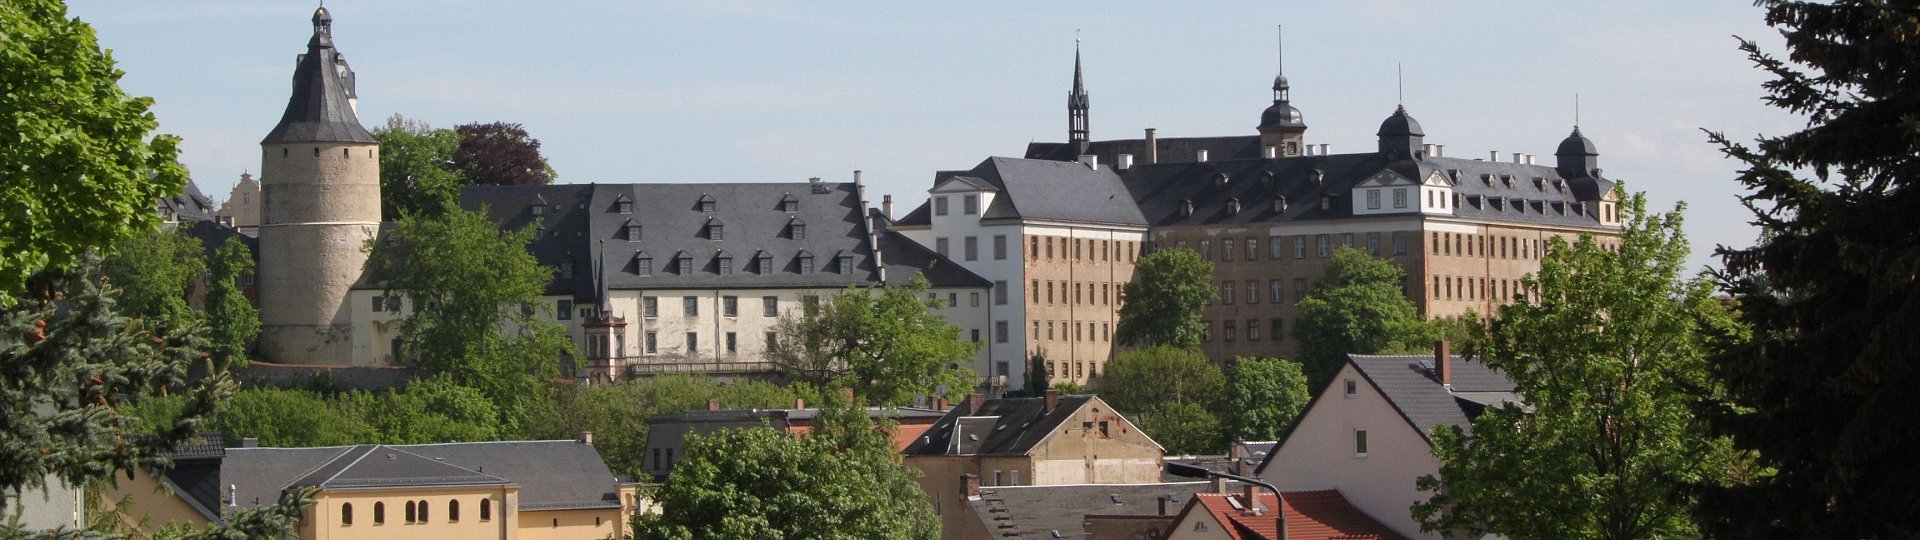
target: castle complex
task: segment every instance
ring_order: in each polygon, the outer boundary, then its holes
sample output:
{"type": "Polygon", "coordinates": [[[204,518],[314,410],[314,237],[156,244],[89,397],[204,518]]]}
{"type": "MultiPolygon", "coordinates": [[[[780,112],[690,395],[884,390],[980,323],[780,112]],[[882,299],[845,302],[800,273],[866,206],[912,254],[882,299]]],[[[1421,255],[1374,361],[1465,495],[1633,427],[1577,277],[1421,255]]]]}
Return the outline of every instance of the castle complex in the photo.
{"type": "MultiPolygon", "coordinates": [[[[1066,143],[1031,143],[1021,158],[992,156],[965,170],[935,172],[927,202],[895,220],[889,197],[876,209],[856,171],[851,182],[699,184],[588,184],[467,188],[460,205],[488,211],[505,228],[535,227],[532,255],[557,271],[545,298],[584,356],[571,370],[580,378],[603,380],[677,372],[744,374],[773,370],[762,349],[777,318],[851,285],[897,285],[924,277],[938,312],[980,347],[972,366],[990,389],[1018,389],[1036,353],[1053,381],[1095,382],[1116,350],[1112,334],[1137,258],[1156,249],[1190,248],[1214,263],[1220,298],[1202,314],[1211,328],[1203,348],[1211,358],[1293,355],[1299,302],[1337,246],[1355,247],[1395,262],[1408,272],[1402,289],[1429,318],[1487,311],[1515,297],[1520,277],[1537,270],[1549,238],[1592,234],[1609,243],[1619,230],[1618,193],[1597,167],[1597,151],[1577,128],[1559,143],[1553,163],[1537,164],[1529,154],[1470,159],[1447,156],[1403,106],[1384,119],[1370,151],[1341,154],[1311,143],[1285,75],[1274,78],[1273,100],[1246,135],[1188,138],[1091,139],[1090,103],[1076,50],[1066,143]]],[[[323,7],[314,16],[314,34],[296,68],[287,112],[262,144],[260,229],[261,353],[271,361],[300,364],[390,366],[396,322],[412,307],[361,280],[365,243],[380,229],[379,146],[356,119],[353,73],[331,43],[331,18],[323,7]]]]}

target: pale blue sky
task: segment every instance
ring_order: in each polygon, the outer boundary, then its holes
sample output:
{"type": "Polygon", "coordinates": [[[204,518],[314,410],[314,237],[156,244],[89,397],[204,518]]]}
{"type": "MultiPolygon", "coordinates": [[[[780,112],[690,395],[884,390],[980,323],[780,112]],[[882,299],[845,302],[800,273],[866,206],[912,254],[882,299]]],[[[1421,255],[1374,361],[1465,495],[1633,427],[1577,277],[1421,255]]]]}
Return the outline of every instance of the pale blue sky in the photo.
{"type": "MultiPolygon", "coordinates": [[[[1697,267],[1715,244],[1748,244],[1753,237],[1730,163],[1705,141],[1702,126],[1742,136],[1791,131],[1800,121],[1760,103],[1762,77],[1735,48],[1735,34],[1778,48],[1778,38],[1748,1],[1456,2],[1377,0],[1346,2],[744,2],[502,2],[334,0],[335,41],[359,75],[361,121],[372,128],[395,112],[442,127],[474,121],[521,122],[538,139],[562,182],[844,181],[861,168],[873,193],[894,193],[902,214],[923,199],[935,170],[969,168],[988,156],[1020,156],[1029,141],[1063,141],[1075,29],[1082,35],[1094,139],[1131,138],[1152,126],[1164,137],[1253,134],[1275,69],[1274,24],[1286,24],[1287,70],[1312,143],[1330,143],[1335,153],[1370,149],[1377,126],[1396,106],[1395,64],[1404,64],[1406,106],[1451,157],[1528,152],[1546,161],[1573,121],[1573,94],[1582,95],[1582,128],[1599,148],[1601,168],[1664,208],[1684,199],[1697,267]]],[[[222,199],[242,170],[259,168],[258,144],[284,109],[295,55],[304,51],[313,3],[246,0],[147,2],[75,0],[70,13],[94,25],[126,73],[124,89],[155,98],[162,131],[185,137],[182,159],[209,195],[222,199]]]]}

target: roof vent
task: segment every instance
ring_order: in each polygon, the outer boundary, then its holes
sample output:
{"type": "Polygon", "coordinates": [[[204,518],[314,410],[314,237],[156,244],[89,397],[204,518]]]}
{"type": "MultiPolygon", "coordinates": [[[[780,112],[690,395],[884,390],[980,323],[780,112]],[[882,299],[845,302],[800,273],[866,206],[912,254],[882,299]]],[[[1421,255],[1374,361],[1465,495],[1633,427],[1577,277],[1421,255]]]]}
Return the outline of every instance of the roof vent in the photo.
{"type": "Polygon", "coordinates": [[[821,177],[810,177],[809,181],[811,193],[816,194],[827,194],[829,191],[822,181],[821,177]]]}
{"type": "Polygon", "coordinates": [[[1230,215],[1237,215],[1241,208],[1241,204],[1238,198],[1230,198],[1226,204],[1226,212],[1230,215]]]}
{"type": "Polygon", "coordinates": [[[1077,161],[1091,169],[1098,170],[1098,156],[1091,154],[1084,154],[1077,157],[1077,161]]]}
{"type": "Polygon", "coordinates": [[[1195,159],[1196,162],[1204,162],[1208,161],[1209,157],[1209,151],[1205,149],[1196,150],[1195,159]]]}
{"type": "Polygon", "coordinates": [[[1222,172],[1216,172],[1212,177],[1212,182],[1215,188],[1223,188],[1231,184],[1231,178],[1226,174],[1222,172]]]}
{"type": "Polygon", "coordinates": [[[1123,154],[1118,154],[1114,168],[1118,170],[1125,170],[1129,169],[1133,166],[1134,158],[1133,154],[1121,153],[1123,154]]]}
{"type": "Polygon", "coordinates": [[[1279,212],[1284,213],[1288,208],[1288,200],[1285,196],[1279,195],[1275,195],[1272,200],[1272,207],[1274,212],[1279,212]]]}
{"type": "Polygon", "coordinates": [[[1188,217],[1192,215],[1193,211],[1193,204],[1191,200],[1187,199],[1183,199],[1179,201],[1179,215],[1182,217],[1188,217]]]}
{"type": "Polygon", "coordinates": [[[1313,169],[1310,174],[1311,181],[1316,187],[1324,185],[1324,171],[1317,169],[1313,169]]]}
{"type": "Polygon", "coordinates": [[[1259,176],[1259,182],[1262,187],[1269,187],[1273,185],[1275,178],[1275,176],[1272,171],[1263,171],[1259,176]]]}

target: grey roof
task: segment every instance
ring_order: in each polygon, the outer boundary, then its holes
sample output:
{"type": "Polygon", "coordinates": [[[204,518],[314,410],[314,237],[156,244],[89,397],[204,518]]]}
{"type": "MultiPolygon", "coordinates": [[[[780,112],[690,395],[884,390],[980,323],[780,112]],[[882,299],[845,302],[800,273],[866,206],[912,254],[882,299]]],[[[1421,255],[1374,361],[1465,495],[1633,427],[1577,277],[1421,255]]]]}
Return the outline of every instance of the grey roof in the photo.
{"type": "Polygon", "coordinates": [[[1024,455],[1073,415],[1074,411],[1099,398],[1088,395],[1075,396],[1059,396],[1056,408],[1046,412],[1043,397],[994,399],[984,401],[979,411],[973,411],[967,401],[958,402],[932,427],[903,451],[904,455],[1024,455]]]}
{"type": "MultiPolygon", "coordinates": [[[[943,171],[936,176],[935,185],[955,177],[968,182],[984,182],[1001,193],[981,215],[982,219],[1032,219],[1139,226],[1147,225],[1138,206],[1132,201],[1120,176],[1112,167],[1103,165],[1096,170],[1080,163],[1034,159],[991,157],[968,171],[943,171]]],[[[906,225],[924,225],[928,223],[927,202],[897,222],[906,225]]]]}
{"type": "MultiPolygon", "coordinates": [[[[799,409],[735,409],[686,411],[649,416],[647,420],[650,425],[665,423],[726,423],[764,419],[779,417],[794,420],[810,420],[819,416],[820,408],[803,408],[799,409]]],[[[909,418],[914,419],[938,419],[946,413],[929,409],[913,407],[865,407],[868,418],[881,419],[909,418]]]]}
{"type": "Polygon", "coordinates": [[[245,235],[233,228],[215,221],[200,221],[183,226],[186,233],[200,241],[204,250],[205,256],[210,257],[230,238],[239,239],[257,260],[258,242],[257,238],[245,235]]]}
{"type": "Polygon", "coordinates": [[[1420,124],[1408,113],[1403,105],[1398,107],[1395,112],[1383,121],[1376,135],[1381,137],[1398,136],[1423,136],[1424,134],[1420,124]]]}
{"type": "Polygon", "coordinates": [[[1088,537],[1082,523],[1088,515],[1114,516],[1160,516],[1160,498],[1169,497],[1166,517],[1172,519],[1196,493],[1211,490],[1211,483],[1204,481],[1167,483],[981,487],[981,497],[967,501],[987,532],[995,538],[1079,539],[1088,537]],[[1052,536],[1056,530],[1060,536],[1052,536]]]}
{"type": "Polygon", "coordinates": [[[1285,100],[1275,100],[1272,105],[1262,112],[1260,127],[1265,128],[1292,127],[1305,128],[1303,116],[1299,109],[1292,106],[1285,100]]]}
{"type": "Polygon", "coordinates": [[[1471,433],[1471,418],[1485,407],[1472,399],[1464,399],[1455,393],[1512,393],[1515,387],[1505,376],[1480,362],[1456,355],[1450,357],[1452,388],[1442,385],[1433,367],[1433,357],[1425,355],[1349,355],[1350,362],[1394,407],[1423,437],[1427,437],[1434,427],[1445,425],[1458,427],[1471,433]]]}
{"type": "Polygon", "coordinates": [[[212,221],[214,214],[214,206],[212,202],[193,181],[189,180],[181,193],[171,197],[164,197],[159,200],[159,205],[163,208],[172,212],[178,221],[187,222],[199,222],[212,221]]]}
{"type": "MultiPolygon", "coordinates": [[[[520,487],[520,510],[618,506],[618,482],[591,445],[569,440],[400,445],[369,445],[311,448],[227,448],[225,458],[211,474],[217,475],[214,485],[221,486],[210,499],[201,493],[189,493],[197,502],[210,508],[235,508],[223,504],[228,485],[238,497],[237,508],[275,503],[284,489],[295,487],[355,488],[385,486],[422,486],[516,484],[520,487]]],[[[205,479],[187,479],[188,484],[205,479]]]]}
{"type": "Polygon", "coordinates": [[[1577,125],[1567,138],[1563,140],[1556,150],[1555,156],[1593,156],[1598,155],[1596,148],[1592,142],[1581,134],[1577,125]]]}
{"type": "Polygon", "coordinates": [[[331,16],[322,7],[314,15],[315,30],[306,54],[300,56],[292,80],[292,92],[281,120],[260,143],[265,144],[295,142],[346,142],[376,144],[376,140],[358,121],[350,101],[353,94],[353,74],[333,46],[330,34],[331,16]]]}
{"type": "MultiPolygon", "coordinates": [[[[1160,163],[1193,161],[1199,150],[1207,150],[1211,160],[1257,158],[1263,156],[1263,146],[1258,135],[1241,136],[1156,138],[1156,148],[1160,163]]],[[[1140,163],[1146,163],[1148,155],[1145,139],[1119,139],[1090,142],[1085,153],[1098,156],[1102,163],[1114,163],[1120,154],[1130,154],[1140,163]]],[[[1080,153],[1077,146],[1066,143],[1035,142],[1028,145],[1025,157],[1029,159],[1040,159],[1060,161],[1075,161],[1080,153]]]]}
{"type": "Polygon", "coordinates": [[[857,183],[568,184],[541,186],[473,186],[462,190],[461,205],[469,209],[487,208],[490,218],[508,230],[535,226],[541,232],[527,247],[542,264],[558,269],[569,265],[572,273],[558,273],[547,294],[570,294],[586,302],[596,298],[595,257],[604,259],[602,274],[607,289],[705,288],[712,289],[831,288],[880,283],[883,265],[888,283],[903,283],[923,274],[934,287],[986,287],[991,283],[938,256],[867,225],[868,212],[857,183]],[[802,273],[802,256],[812,258],[813,273],[802,273]],[[770,266],[762,270],[754,259],[764,253],[770,266]],[[722,275],[721,258],[729,259],[731,275],[722,275]],[[847,255],[851,267],[842,270],[836,258],[847,255]],[[629,225],[639,226],[639,239],[629,238],[629,225]],[[650,265],[651,275],[640,275],[642,258],[650,265]],[[702,211],[702,200],[712,201],[712,213],[702,211]],[[804,228],[804,238],[795,238],[795,224],[804,228]],[[718,239],[711,238],[715,224],[721,232],[718,239]],[[792,212],[782,208],[789,199],[794,206],[792,212]],[[677,263],[681,256],[688,265],[685,269],[677,263]],[[875,261],[876,245],[883,260],[875,261]]]}

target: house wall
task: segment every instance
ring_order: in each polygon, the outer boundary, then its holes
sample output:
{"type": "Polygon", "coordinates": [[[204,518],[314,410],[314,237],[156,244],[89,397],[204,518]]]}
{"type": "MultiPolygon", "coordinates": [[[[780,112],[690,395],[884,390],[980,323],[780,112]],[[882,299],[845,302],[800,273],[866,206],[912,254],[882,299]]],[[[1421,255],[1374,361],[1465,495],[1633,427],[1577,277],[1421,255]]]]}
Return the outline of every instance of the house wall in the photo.
{"type": "Polygon", "coordinates": [[[618,508],[599,509],[532,511],[521,512],[517,520],[518,540],[591,540],[605,538],[625,538],[625,514],[618,508]]]}
{"type": "Polygon", "coordinates": [[[1341,369],[1277,450],[1260,476],[1285,491],[1338,489],[1353,506],[1409,538],[1440,538],[1422,533],[1409,508],[1429,496],[1415,487],[1418,477],[1438,473],[1440,461],[1431,455],[1431,446],[1392,405],[1365,380],[1350,363],[1341,369]],[[1355,455],[1355,430],[1367,430],[1367,454],[1363,457],[1355,455]],[[1348,380],[1355,381],[1356,394],[1346,397],[1343,387],[1348,380]]]}
{"type": "Polygon", "coordinates": [[[1551,238],[1558,237],[1572,245],[1583,231],[1595,234],[1596,240],[1606,245],[1618,245],[1617,231],[1565,229],[1435,220],[1429,220],[1421,230],[1423,249],[1417,266],[1409,269],[1409,274],[1422,277],[1410,290],[1423,314],[1430,318],[1462,315],[1469,312],[1488,314],[1497,306],[1512,302],[1521,292],[1521,278],[1538,271],[1551,238]]]}
{"type": "Polygon", "coordinates": [[[118,521],[129,530],[150,533],[171,525],[202,526],[208,522],[206,515],[195,509],[162,485],[161,480],[146,471],[135,471],[130,478],[119,479],[102,493],[101,507],[91,508],[91,512],[119,513],[118,521]]]}
{"type": "Polygon", "coordinates": [[[1184,518],[1174,524],[1164,540],[1228,540],[1234,538],[1227,533],[1227,528],[1215,518],[1213,514],[1201,508],[1191,508],[1184,514],[1184,518]]]}
{"type": "Polygon", "coordinates": [[[402,537],[418,539],[467,540],[490,538],[499,539],[514,538],[510,508],[518,507],[518,487],[510,485],[495,485],[452,488],[391,488],[340,490],[323,490],[315,495],[314,504],[306,513],[303,528],[311,531],[308,540],[345,540],[402,537]],[[428,509],[426,519],[409,523],[406,518],[406,503],[425,501],[428,509]],[[480,503],[488,500],[493,506],[490,519],[480,520],[480,503]],[[376,522],[374,512],[376,505],[384,505],[384,521],[376,522]],[[461,507],[457,521],[449,510],[456,499],[461,507]],[[352,506],[352,523],[345,523],[346,505],[352,506]]]}
{"type": "Polygon", "coordinates": [[[0,523],[9,523],[11,519],[17,516],[19,525],[28,530],[40,530],[58,528],[78,528],[85,525],[86,510],[82,490],[73,488],[52,475],[48,475],[40,489],[23,489],[17,496],[10,499],[4,516],[0,518],[0,523]]]}
{"type": "Polygon", "coordinates": [[[216,214],[218,216],[230,217],[232,221],[231,226],[242,231],[254,231],[260,223],[260,185],[250,173],[243,173],[216,214]]]}

